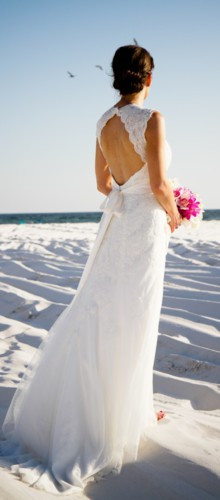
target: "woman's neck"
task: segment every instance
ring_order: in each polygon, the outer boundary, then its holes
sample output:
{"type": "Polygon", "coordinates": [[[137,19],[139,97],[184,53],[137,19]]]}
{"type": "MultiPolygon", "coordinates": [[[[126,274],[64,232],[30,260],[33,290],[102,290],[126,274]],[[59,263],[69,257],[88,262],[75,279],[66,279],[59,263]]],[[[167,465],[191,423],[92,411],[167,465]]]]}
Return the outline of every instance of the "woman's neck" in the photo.
{"type": "Polygon", "coordinates": [[[123,105],[130,104],[134,104],[143,105],[144,101],[144,96],[142,90],[140,93],[131,95],[123,96],[122,96],[120,100],[117,104],[121,104],[123,105]]]}

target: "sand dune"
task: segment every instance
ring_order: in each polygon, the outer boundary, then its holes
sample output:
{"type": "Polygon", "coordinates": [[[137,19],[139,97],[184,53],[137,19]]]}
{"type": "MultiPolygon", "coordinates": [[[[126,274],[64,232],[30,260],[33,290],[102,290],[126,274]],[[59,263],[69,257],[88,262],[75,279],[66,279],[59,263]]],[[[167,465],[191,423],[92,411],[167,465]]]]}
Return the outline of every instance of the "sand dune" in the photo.
{"type": "MultiPolygon", "coordinates": [[[[138,463],[124,465],[121,475],[87,487],[85,494],[74,498],[133,500],[177,500],[185,499],[206,500],[220,497],[220,338],[219,334],[220,318],[220,221],[202,221],[200,229],[188,231],[182,226],[171,235],[166,265],[163,303],[159,327],[159,335],[154,370],[155,410],[164,409],[168,414],[156,429],[152,429],[148,440],[141,444],[138,463]]],[[[0,226],[0,293],[1,371],[0,375],[1,423],[15,389],[27,364],[57,317],[73,297],[98,228],[96,223],[32,224],[18,225],[10,224],[0,226]]],[[[0,499],[54,498],[54,496],[31,488],[20,481],[2,465],[0,469],[0,499]]]]}

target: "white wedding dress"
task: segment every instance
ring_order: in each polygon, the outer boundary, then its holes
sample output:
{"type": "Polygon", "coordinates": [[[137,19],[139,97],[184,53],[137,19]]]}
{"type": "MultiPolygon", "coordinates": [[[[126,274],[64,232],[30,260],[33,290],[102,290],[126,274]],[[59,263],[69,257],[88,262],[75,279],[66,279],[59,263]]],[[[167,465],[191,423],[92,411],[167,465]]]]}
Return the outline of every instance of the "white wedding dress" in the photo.
{"type": "MultiPolygon", "coordinates": [[[[162,302],[165,262],[171,231],[167,222],[166,213],[151,191],[146,156],[146,142],[144,134],[149,119],[153,111],[131,103],[119,109],[113,106],[105,112],[97,122],[97,136],[100,143],[101,131],[109,119],[116,114],[120,116],[135,150],[145,164],[121,186],[113,179],[113,189],[101,205],[103,212],[93,247],[86,264],[74,298],[53,324],[46,338],[40,345],[25,372],[10,403],[2,428],[5,439],[0,442],[1,455],[5,463],[10,464],[10,470],[30,485],[57,494],[71,494],[76,491],[82,491],[90,481],[98,481],[110,473],[118,474],[125,460],[136,460],[141,439],[147,439],[151,426],[158,425],[153,402],[153,369],[158,333],[158,326],[162,302]]],[[[171,159],[171,149],[166,141],[166,165],[168,169],[171,159]]]]}

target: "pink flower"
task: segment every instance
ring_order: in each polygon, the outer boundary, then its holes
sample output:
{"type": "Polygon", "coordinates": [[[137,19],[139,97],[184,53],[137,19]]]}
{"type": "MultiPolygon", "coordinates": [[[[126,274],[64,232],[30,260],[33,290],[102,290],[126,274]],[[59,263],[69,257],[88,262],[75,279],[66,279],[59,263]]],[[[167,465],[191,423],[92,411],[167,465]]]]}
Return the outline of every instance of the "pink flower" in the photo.
{"type": "Polygon", "coordinates": [[[199,196],[194,193],[188,188],[181,186],[176,186],[173,190],[174,195],[178,210],[181,216],[183,221],[192,221],[192,218],[196,218],[198,223],[202,218],[203,209],[200,201],[199,196]]]}

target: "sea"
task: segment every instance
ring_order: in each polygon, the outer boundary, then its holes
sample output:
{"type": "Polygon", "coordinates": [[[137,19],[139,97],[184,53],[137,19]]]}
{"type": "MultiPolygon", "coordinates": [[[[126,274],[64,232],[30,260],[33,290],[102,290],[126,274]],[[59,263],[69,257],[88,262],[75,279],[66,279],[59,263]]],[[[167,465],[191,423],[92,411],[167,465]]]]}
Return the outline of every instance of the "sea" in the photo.
{"type": "MultiPolygon", "coordinates": [[[[97,212],[62,212],[40,213],[20,213],[0,214],[0,224],[25,224],[34,223],[39,224],[52,223],[83,223],[94,222],[98,223],[101,219],[102,213],[101,211],[97,212]]],[[[220,209],[206,209],[203,214],[203,220],[220,220],[220,209]]]]}

